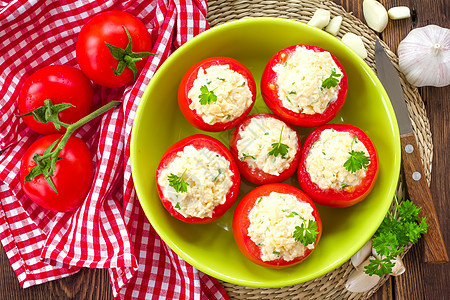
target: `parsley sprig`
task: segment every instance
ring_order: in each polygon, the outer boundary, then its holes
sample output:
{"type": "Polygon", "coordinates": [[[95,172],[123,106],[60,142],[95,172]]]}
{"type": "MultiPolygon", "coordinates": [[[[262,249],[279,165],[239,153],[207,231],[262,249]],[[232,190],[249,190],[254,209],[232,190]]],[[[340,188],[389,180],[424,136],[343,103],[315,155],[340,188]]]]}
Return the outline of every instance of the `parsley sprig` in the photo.
{"type": "Polygon", "coordinates": [[[201,93],[199,96],[199,101],[201,105],[206,105],[217,101],[217,97],[214,93],[214,89],[210,91],[206,85],[202,85],[200,89],[201,93]]]}
{"type": "Polygon", "coordinates": [[[366,169],[368,164],[370,163],[370,158],[362,151],[354,151],[353,149],[353,145],[354,143],[358,143],[357,138],[355,135],[351,144],[351,151],[347,153],[351,154],[350,155],[347,160],[344,164],[344,167],[350,172],[354,173],[358,170],[362,169],[366,169]]]}
{"type": "Polygon", "coordinates": [[[185,173],[187,169],[186,168],[181,176],[178,176],[172,173],[168,176],[169,184],[169,186],[173,187],[177,192],[187,192],[187,187],[189,184],[182,178],[185,173]]]}
{"type": "Polygon", "coordinates": [[[283,159],[288,153],[289,146],[285,144],[281,143],[282,134],[283,132],[284,126],[282,126],[280,134],[279,141],[275,143],[272,143],[272,150],[270,150],[268,154],[269,156],[272,155],[276,157],[279,155],[281,155],[283,159]]]}
{"type": "Polygon", "coordinates": [[[316,242],[316,240],[318,233],[317,221],[306,220],[302,218],[304,222],[300,226],[296,226],[293,235],[293,237],[296,241],[301,243],[305,246],[316,242]]]}
{"type": "Polygon", "coordinates": [[[337,74],[335,69],[332,69],[332,71],[329,77],[324,80],[323,80],[321,88],[323,89],[324,88],[330,89],[331,87],[335,87],[338,85],[339,81],[339,77],[343,76],[341,75],[343,74],[337,74]]]}
{"type": "Polygon", "coordinates": [[[372,245],[381,258],[371,259],[369,264],[365,268],[365,273],[371,275],[375,274],[379,276],[386,274],[390,274],[395,264],[395,260],[398,255],[403,252],[405,246],[409,243],[413,244],[417,242],[421,235],[427,232],[427,227],[426,218],[422,218],[420,221],[418,216],[420,209],[408,200],[399,205],[396,196],[395,198],[396,206],[394,214],[388,213],[372,239],[372,245]]]}

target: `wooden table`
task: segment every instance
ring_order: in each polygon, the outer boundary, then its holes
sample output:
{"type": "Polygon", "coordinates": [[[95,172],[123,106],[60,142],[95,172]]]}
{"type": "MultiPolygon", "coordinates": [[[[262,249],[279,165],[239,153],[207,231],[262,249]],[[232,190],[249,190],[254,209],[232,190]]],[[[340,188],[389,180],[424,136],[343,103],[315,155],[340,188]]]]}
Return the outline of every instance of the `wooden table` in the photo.
{"type": "MultiPolygon", "coordinates": [[[[0,299],[19,300],[30,299],[36,300],[63,299],[112,299],[112,293],[111,288],[106,270],[83,269],[78,273],[69,277],[22,290],[7,259],[4,249],[0,246],[0,299]]],[[[443,88],[421,88],[420,93],[425,104],[433,136],[434,150],[432,172],[431,192],[438,215],[448,250],[450,243],[450,206],[447,201],[450,197],[449,179],[447,171],[450,167],[448,149],[450,145],[448,139],[450,124],[450,86],[443,88]]],[[[406,273],[396,278],[392,278],[374,295],[372,299],[409,299],[413,300],[424,299],[448,299],[450,295],[450,265],[432,265],[423,263],[422,255],[424,246],[419,242],[403,259],[407,269],[406,273]]],[[[402,5],[410,6],[412,17],[406,20],[390,21],[386,29],[380,36],[390,47],[395,53],[399,43],[411,29],[431,24],[449,28],[450,24],[448,0],[379,0],[387,8],[402,5]]],[[[362,4],[363,0],[334,0],[334,2],[342,6],[357,17],[363,20],[362,4]]]]}

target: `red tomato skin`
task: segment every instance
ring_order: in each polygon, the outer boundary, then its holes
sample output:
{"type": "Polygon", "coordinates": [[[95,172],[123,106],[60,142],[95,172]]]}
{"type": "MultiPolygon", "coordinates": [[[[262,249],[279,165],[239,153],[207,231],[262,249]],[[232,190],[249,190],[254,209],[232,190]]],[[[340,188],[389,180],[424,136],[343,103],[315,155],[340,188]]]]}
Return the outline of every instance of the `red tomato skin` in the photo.
{"type": "MultiPolygon", "coordinates": [[[[108,11],[97,14],[82,27],[78,36],[76,46],[76,54],[78,63],[81,69],[91,80],[100,85],[112,88],[120,87],[126,85],[134,80],[133,73],[127,66],[124,71],[116,77],[112,68],[117,69],[118,62],[112,55],[105,43],[106,42],[114,46],[125,49],[128,43],[128,38],[123,26],[125,26],[129,32],[132,39],[132,52],[150,52],[152,47],[151,37],[145,25],[136,17],[124,11],[108,11]]],[[[148,58],[147,56],[140,61],[136,62],[138,76],[145,65],[148,58]]]]}
{"type": "Polygon", "coordinates": [[[348,88],[348,79],[342,64],[338,61],[336,57],[330,53],[333,59],[343,74],[343,77],[339,84],[340,88],[337,99],[329,104],[323,113],[318,113],[310,115],[299,112],[299,113],[294,112],[284,107],[277,94],[278,86],[276,82],[277,74],[273,71],[273,67],[277,64],[284,63],[290,55],[294,52],[297,47],[301,46],[315,51],[316,52],[324,52],[325,50],[319,47],[310,45],[293,45],[279,51],[269,60],[264,70],[261,81],[261,93],[266,105],[270,108],[273,113],[277,115],[286,122],[295,125],[303,127],[314,127],[322,125],[332,120],[338,113],[344,104],[347,96],[348,88]]]}
{"type": "Polygon", "coordinates": [[[26,151],[22,159],[20,169],[20,181],[24,192],[30,199],[42,207],[57,212],[68,212],[80,206],[85,199],[90,189],[93,178],[93,166],[90,152],[85,142],[78,138],[71,136],[58,157],[65,157],[56,163],[56,171],[52,178],[58,194],[50,187],[42,174],[36,177],[30,182],[24,183],[26,176],[36,164],[33,160],[34,152],[42,155],[46,148],[57,139],[62,136],[58,134],[55,134],[42,137],[34,142],[26,151]]]}
{"type": "MultiPolygon", "coordinates": [[[[249,181],[255,184],[262,185],[262,184],[282,182],[292,176],[297,170],[300,159],[300,149],[301,145],[300,140],[297,133],[297,142],[299,147],[296,154],[289,167],[282,172],[278,175],[275,175],[264,172],[262,169],[256,167],[251,169],[246,161],[241,161],[238,154],[237,143],[240,138],[240,132],[246,128],[249,124],[253,118],[267,118],[271,117],[282,121],[280,118],[272,114],[265,113],[261,113],[249,116],[245,119],[235,128],[230,140],[230,151],[234,158],[238,166],[242,176],[249,181]]],[[[286,126],[295,131],[290,125],[286,124],[286,126]]]]}
{"type": "Polygon", "coordinates": [[[220,218],[235,202],[239,193],[240,185],[240,176],[238,168],[228,149],[218,140],[209,136],[201,134],[196,134],[185,138],[177,142],[167,149],[163,155],[156,171],[156,180],[157,190],[162,203],[164,206],[172,216],[186,223],[199,224],[203,224],[210,223],[220,218]],[[165,197],[162,191],[162,187],[158,184],[158,179],[163,169],[167,168],[170,162],[176,157],[177,153],[183,150],[187,145],[191,145],[197,149],[205,147],[210,150],[218,153],[227,159],[230,163],[230,169],[234,174],[231,179],[233,183],[226,197],[226,202],[215,207],[211,218],[185,217],[176,210],[171,203],[170,200],[165,197]]]}
{"type": "Polygon", "coordinates": [[[362,130],[355,126],[348,124],[328,124],[317,128],[306,138],[301,153],[301,157],[297,175],[301,189],[313,199],[313,201],[324,206],[339,207],[348,207],[356,204],[360,202],[372,191],[379,173],[379,163],[377,151],[373,143],[367,135],[362,130]],[[364,144],[368,151],[370,159],[370,163],[367,167],[366,176],[359,185],[354,188],[354,191],[328,189],[324,190],[320,188],[317,184],[313,183],[309,174],[306,170],[306,158],[314,142],[318,140],[322,131],[326,129],[333,129],[337,131],[345,131],[349,132],[358,138],[364,144]]]}
{"type": "Polygon", "coordinates": [[[254,263],[265,267],[279,269],[289,267],[300,263],[310,255],[317,246],[322,234],[322,223],[317,208],[311,199],[304,193],[300,190],[286,183],[272,183],[257,187],[245,196],[239,203],[234,213],[232,226],[233,230],[233,234],[238,247],[244,256],[245,256],[254,263]],[[272,192],[276,192],[286,194],[290,194],[296,196],[299,201],[309,203],[313,209],[313,215],[317,223],[318,233],[314,249],[306,249],[304,255],[291,261],[286,261],[282,258],[271,261],[264,261],[261,259],[260,248],[252,241],[248,235],[248,228],[250,224],[248,216],[258,198],[263,196],[267,196],[272,192]]]}
{"type": "MultiPolygon", "coordinates": [[[[61,111],[58,115],[61,122],[71,124],[77,121],[89,113],[92,105],[94,91],[90,81],[80,70],[73,67],[61,65],[51,65],[40,69],[34,73],[26,80],[21,88],[18,101],[19,114],[25,114],[30,112],[39,107],[44,105],[44,100],[50,99],[53,104],[69,103],[74,106],[61,111]]],[[[61,133],[65,132],[64,126],[58,131],[52,123],[45,124],[34,120],[33,116],[27,116],[22,118],[29,128],[39,133],[44,134],[61,133]]]]}
{"type": "Polygon", "coordinates": [[[201,61],[194,65],[186,72],[181,81],[178,92],[178,102],[181,111],[187,120],[195,127],[201,130],[212,132],[224,131],[233,128],[243,120],[250,112],[255,102],[256,96],[256,84],[252,74],[243,64],[236,60],[228,57],[212,57],[201,61]],[[194,82],[197,77],[198,71],[200,67],[205,69],[214,65],[223,65],[228,64],[231,69],[241,74],[247,79],[249,88],[253,96],[252,99],[252,104],[244,112],[240,117],[225,123],[219,122],[213,124],[209,124],[203,121],[202,117],[188,107],[193,102],[188,96],[188,92],[192,87],[194,82]]]}

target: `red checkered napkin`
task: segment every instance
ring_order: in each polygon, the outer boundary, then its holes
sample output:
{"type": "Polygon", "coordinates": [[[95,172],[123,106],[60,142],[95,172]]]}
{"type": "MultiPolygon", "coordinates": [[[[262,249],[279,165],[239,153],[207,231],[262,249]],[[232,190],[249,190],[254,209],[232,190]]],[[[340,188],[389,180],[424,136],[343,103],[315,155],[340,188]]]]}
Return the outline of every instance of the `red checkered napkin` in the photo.
{"type": "Polygon", "coordinates": [[[8,3],[0,1],[0,152],[0,225],[0,238],[12,266],[22,287],[27,287],[70,275],[77,272],[81,267],[108,268],[114,296],[127,299],[160,298],[218,299],[227,297],[225,291],[216,280],[200,272],[185,262],[169,249],[156,233],[146,218],[139,204],[133,187],[130,162],[130,134],[137,107],[146,86],[161,63],[178,47],[197,34],[208,28],[206,18],[207,4],[205,0],[113,1],[36,1],[16,0],[8,3]],[[17,100],[21,85],[29,75],[42,67],[54,64],[62,64],[76,67],[75,46],[77,35],[81,28],[92,15],[107,10],[124,10],[140,18],[148,28],[154,43],[152,52],[157,54],[149,59],[145,68],[132,88],[111,89],[95,86],[95,107],[103,101],[122,99],[123,107],[112,110],[78,130],[76,135],[86,141],[91,151],[95,168],[95,178],[87,199],[79,209],[70,213],[56,213],[43,209],[28,199],[21,189],[18,176],[21,157],[25,151],[40,135],[33,132],[17,117],[17,100]]]}

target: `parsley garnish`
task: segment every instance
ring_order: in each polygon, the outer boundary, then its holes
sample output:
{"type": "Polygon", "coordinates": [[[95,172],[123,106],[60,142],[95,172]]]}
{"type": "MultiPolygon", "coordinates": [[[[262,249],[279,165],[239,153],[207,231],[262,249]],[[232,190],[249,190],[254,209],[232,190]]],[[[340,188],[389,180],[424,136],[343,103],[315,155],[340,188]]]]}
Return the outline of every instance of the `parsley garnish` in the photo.
{"type": "Polygon", "coordinates": [[[365,268],[365,273],[371,275],[375,274],[381,276],[392,272],[392,268],[395,264],[396,257],[403,251],[405,246],[411,243],[413,244],[417,242],[421,235],[427,232],[426,218],[422,218],[419,223],[418,214],[421,210],[409,200],[399,205],[395,196],[396,207],[393,215],[389,212],[372,238],[372,246],[381,257],[381,259],[371,259],[369,264],[365,268]]]}
{"type": "Polygon", "coordinates": [[[241,160],[243,160],[248,157],[251,158],[252,158],[256,160],[256,157],[254,155],[250,155],[245,153],[242,153],[243,156],[241,160]]]}
{"type": "Polygon", "coordinates": [[[269,151],[268,155],[278,156],[280,154],[284,159],[286,155],[287,155],[289,147],[288,145],[281,143],[281,139],[284,127],[285,126],[283,126],[280,133],[280,137],[278,142],[276,143],[272,143],[272,150],[269,151]]]}
{"type": "Polygon", "coordinates": [[[340,186],[340,190],[341,190],[348,186],[349,185],[345,183],[341,183],[340,186]]]}
{"type": "Polygon", "coordinates": [[[201,93],[199,96],[199,101],[201,105],[204,105],[209,104],[212,102],[216,102],[217,100],[217,96],[215,95],[213,90],[209,91],[207,86],[206,85],[202,85],[200,89],[201,93]]]}
{"type": "Polygon", "coordinates": [[[223,174],[223,172],[220,168],[218,171],[218,173],[212,180],[214,183],[216,181],[221,174],[223,174]]]}
{"type": "Polygon", "coordinates": [[[318,229],[316,221],[306,220],[302,218],[304,222],[300,226],[296,226],[293,235],[293,239],[294,237],[295,241],[299,242],[306,246],[315,242],[318,234],[318,229]]]}
{"type": "Polygon", "coordinates": [[[221,81],[225,81],[225,78],[223,78],[217,77],[217,79],[221,81]]]}
{"type": "Polygon", "coordinates": [[[169,186],[173,187],[177,192],[187,192],[187,186],[190,184],[183,179],[182,178],[185,173],[187,169],[186,168],[181,176],[178,176],[172,173],[168,176],[169,184],[169,186]]]}
{"type": "Polygon", "coordinates": [[[300,215],[294,211],[290,212],[286,217],[292,217],[300,215]]]}
{"type": "Polygon", "coordinates": [[[281,253],[277,251],[273,251],[273,255],[274,254],[279,256],[280,254],[281,253]]]}
{"type": "Polygon", "coordinates": [[[353,143],[358,143],[356,136],[355,136],[351,144],[351,150],[349,153],[350,155],[346,162],[345,161],[344,166],[348,171],[353,173],[363,168],[366,169],[368,164],[370,163],[370,158],[362,151],[355,151],[352,149],[353,147],[353,143]]]}
{"type": "Polygon", "coordinates": [[[176,209],[180,210],[181,209],[180,204],[178,201],[175,206],[176,209]]]}
{"type": "Polygon", "coordinates": [[[341,74],[337,74],[335,69],[332,69],[332,71],[329,77],[324,80],[321,87],[322,89],[325,88],[330,89],[331,87],[335,87],[337,86],[339,82],[338,78],[342,76],[341,74]]]}

